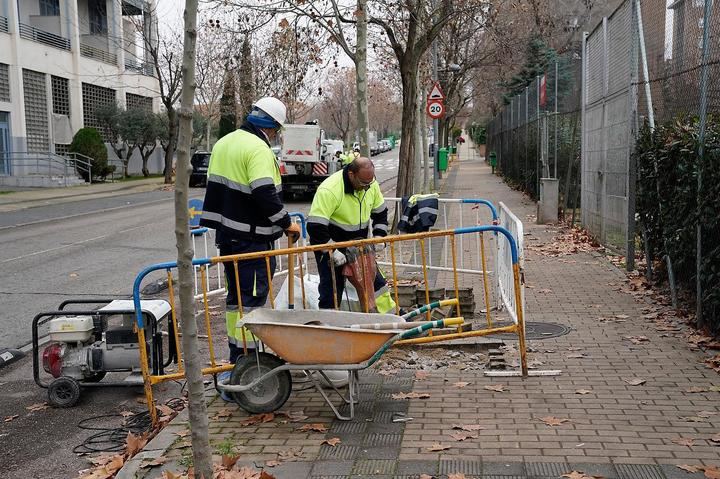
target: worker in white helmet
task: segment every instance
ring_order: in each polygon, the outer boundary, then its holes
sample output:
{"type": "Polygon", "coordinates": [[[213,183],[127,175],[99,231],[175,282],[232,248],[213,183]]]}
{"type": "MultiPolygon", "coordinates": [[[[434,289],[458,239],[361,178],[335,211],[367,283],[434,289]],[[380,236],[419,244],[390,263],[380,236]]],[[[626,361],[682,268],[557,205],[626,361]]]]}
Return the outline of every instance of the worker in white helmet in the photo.
{"type": "MultiPolygon", "coordinates": [[[[279,99],[271,97],[264,97],[256,101],[241,127],[218,140],[212,151],[208,172],[207,186],[200,225],[216,229],[216,242],[222,256],[270,250],[274,247],[273,242],[285,233],[295,241],[301,231],[297,224],[293,224],[281,200],[281,175],[271,146],[286,120],[286,107],[279,99]]],[[[240,303],[243,314],[265,305],[275,266],[275,258],[271,258],[271,272],[269,277],[264,259],[238,261],[240,299],[237,294],[234,266],[230,263],[224,268],[227,282],[226,321],[231,363],[235,363],[246,348],[254,348],[255,337],[239,323],[240,303]]]]}

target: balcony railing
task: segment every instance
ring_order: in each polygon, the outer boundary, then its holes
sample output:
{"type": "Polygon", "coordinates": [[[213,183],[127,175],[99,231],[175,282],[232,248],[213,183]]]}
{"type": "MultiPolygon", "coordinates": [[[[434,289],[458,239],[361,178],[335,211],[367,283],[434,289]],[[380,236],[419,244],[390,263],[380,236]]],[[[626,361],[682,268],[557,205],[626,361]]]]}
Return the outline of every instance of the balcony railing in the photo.
{"type": "Polygon", "coordinates": [[[117,65],[117,55],[95,47],[86,44],[80,43],[80,51],[81,55],[88,58],[92,58],[113,65],[117,65]]]}
{"type": "Polygon", "coordinates": [[[41,30],[27,24],[19,23],[19,32],[21,37],[57,48],[70,51],[71,47],[70,40],[61,36],[41,30]]]}
{"type": "Polygon", "coordinates": [[[129,58],[125,58],[125,66],[126,70],[134,71],[143,75],[150,76],[155,76],[154,71],[153,65],[148,62],[140,62],[136,60],[129,58]]]}
{"type": "Polygon", "coordinates": [[[8,19],[5,17],[4,16],[0,16],[0,32],[8,33],[8,19]]]}

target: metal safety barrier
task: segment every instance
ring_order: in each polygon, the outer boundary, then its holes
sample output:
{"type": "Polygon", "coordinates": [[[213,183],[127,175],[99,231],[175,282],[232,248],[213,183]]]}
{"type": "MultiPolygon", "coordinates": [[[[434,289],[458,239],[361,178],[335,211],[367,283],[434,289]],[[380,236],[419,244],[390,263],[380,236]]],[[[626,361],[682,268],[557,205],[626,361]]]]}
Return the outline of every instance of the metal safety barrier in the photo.
{"type": "MultiPolygon", "coordinates": [[[[195,257],[207,258],[213,256],[220,256],[218,248],[214,248],[214,255],[210,254],[210,250],[208,244],[209,240],[214,242],[214,230],[206,227],[199,227],[190,230],[191,234],[192,244],[195,257]],[[198,255],[198,245],[202,246],[201,253],[202,254],[198,255]]],[[[225,277],[222,265],[219,263],[208,267],[203,272],[208,289],[206,292],[209,296],[213,296],[226,293],[225,277]]],[[[299,223],[301,227],[301,236],[299,242],[302,246],[307,245],[307,239],[306,220],[304,214],[297,212],[288,213],[293,223],[299,223]]],[[[195,299],[200,299],[202,296],[200,276],[200,265],[194,265],[194,285],[195,299]]],[[[277,269],[275,273],[276,277],[288,274],[288,264],[283,265],[282,257],[278,257],[277,269]]],[[[279,240],[274,241],[274,249],[279,249],[282,247],[279,240]]],[[[304,253],[303,258],[304,262],[307,263],[307,253],[304,253]]],[[[295,271],[299,271],[301,265],[293,267],[295,271]]],[[[195,214],[200,214],[202,210],[193,212],[195,214]]]]}
{"type": "MultiPolygon", "coordinates": [[[[514,321],[518,321],[515,312],[517,305],[516,303],[517,299],[514,293],[514,285],[513,270],[507,267],[510,257],[512,253],[505,242],[498,242],[497,249],[496,300],[498,309],[505,309],[514,321]]],[[[524,231],[523,224],[504,203],[499,202],[500,210],[499,224],[511,234],[516,240],[516,247],[518,259],[518,263],[521,273],[521,286],[519,298],[520,304],[520,309],[525,310],[524,279],[522,276],[522,272],[524,268],[524,249],[523,245],[524,231]]]]}
{"type": "MultiPolygon", "coordinates": [[[[457,254],[457,245],[463,236],[490,233],[498,237],[498,241],[506,243],[509,265],[504,265],[513,272],[514,311],[513,322],[506,326],[495,326],[489,315],[490,307],[487,303],[488,327],[484,329],[465,331],[459,326],[456,332],[400,341],[395,344],[414,344],[501,333],[515,333],[518,337],[518,349],[520,353],[521,373],[524,377],[528,373],[526,355],[525,334],[521,296],[521,283],[516,242],[511,232],[498,225],[485,225],[384,237],[319,245],[306,245],[297,247],[227,256],[193,259],[192,264],[199,268],[201,285],[200,312],[203,316],[210,366],[202,369],[202,374],[215,374],[233,369],[233,364],[223,364],[218,360],[212,330],[207,277],[205,273],[208,267],[222,263],[235,270],[235,284],[230,286],[236,288],[241,327],[243,309],[239,283],[238,264],[243,261],[261,260],[265,262],[268,277],[272,277],[271,259],[288,255],[289,270],[300,270],[300,286],[303,290],[302,301],[297,308],[306,308],[305,299],[304,271],[307,267],[307,253],[323,251],[331,255],[334,249],[353,247],[371,247],[378,244],[386,244],[390,255],[391,279],[396,282],[398,266],[397,260],[398,244],[405,242],[417,242],[424,250],[424,244],[431,239],[447,240],[451,254],[452,288],[447,288],[450,298],[412,312],[413,316],[426,314],[429,321],[433,307],[453,304],[456,316],[462,317],[458,292],[460,287],[457,254]],[[297,257],[298,263],[297,267],[293,264],[297,257]]],[[[149,266],[138,274],[133,285],[133,297],[136,313],[138,344],[146,345],[145,324],[141,308],[140,293],[143,280],[152,272],[165,271],[168,282],[168,300],[171,309],[170,320],[172,326],[167,333],[168,341],[174,342],[174,361],[177,365],[177,372],[165,372],[162,367],[152,364],[146,347],[140,347],[140,359],[148,405],[153,421],[157,420],[153,401],[152,386],[163,381],[184,379],[185,375],[183,365],[173,279],[173,271],[178,268],[176,261],[149,266]]],[[[275,309],[276,299],[272,281],[268,281],[268,301],[271,308],[275,309]]],[[[426,286],[429,286],[427,260],[421,260],[421,266],[426,286]]],[[[397,288],[393,288],[396,307],[396,314],[400,314],[397,288]]],[[[288,306],[294,306],[294,294],[289,287],[288,294],[288,306]]],[[[366,294],[363,309],[370,311],[366,294]]],[[[335,308],[339,308],[334,290],[335,308]]]]}

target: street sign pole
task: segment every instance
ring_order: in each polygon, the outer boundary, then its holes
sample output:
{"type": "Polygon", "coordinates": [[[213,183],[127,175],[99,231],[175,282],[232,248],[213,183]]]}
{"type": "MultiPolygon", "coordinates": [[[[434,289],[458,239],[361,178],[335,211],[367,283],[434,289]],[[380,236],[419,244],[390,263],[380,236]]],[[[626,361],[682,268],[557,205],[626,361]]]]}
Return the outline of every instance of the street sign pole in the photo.
{"type": "MultiPolygon", "coordinates": [[[[438,149],[439,123],[439,119],[433,119],[433,191],[438,191],[439,187],[439,179],[438,162],[439,158],[438,149]]],[[[438,55],[437,38],[432,43],[432,47],[431,51],[432,57],[432,78],[435,83],[439,80],[438,73],[438,55]]],[[[433,0],[432,4],[434,10],[436,2],[433,0]]]]}

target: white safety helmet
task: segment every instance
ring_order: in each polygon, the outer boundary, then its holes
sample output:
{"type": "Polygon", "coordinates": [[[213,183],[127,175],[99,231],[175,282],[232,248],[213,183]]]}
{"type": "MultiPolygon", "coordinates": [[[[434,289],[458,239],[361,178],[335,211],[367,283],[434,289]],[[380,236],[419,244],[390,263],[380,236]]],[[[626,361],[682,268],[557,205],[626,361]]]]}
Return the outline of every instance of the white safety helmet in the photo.
{"type": "Polygon", "coordinates": [[[252,106],[261,110],[282,126],[286,123],[286,107],[282,101],[274,97],[263,97],[255,102],[252,106]]]}

